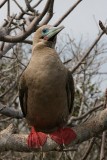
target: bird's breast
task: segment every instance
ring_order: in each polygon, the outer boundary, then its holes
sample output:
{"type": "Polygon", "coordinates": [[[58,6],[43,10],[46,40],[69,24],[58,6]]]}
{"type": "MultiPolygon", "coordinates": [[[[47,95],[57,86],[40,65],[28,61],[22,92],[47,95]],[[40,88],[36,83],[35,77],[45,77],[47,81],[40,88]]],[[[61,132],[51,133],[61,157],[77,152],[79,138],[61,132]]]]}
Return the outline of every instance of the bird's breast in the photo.
{"type": "Polygon", "coordinates": [[[67,74],[65,69],[63,66],[61,61],[52,55],[52,56],[39,57],[37,58],[35,63],[30,63],[26,72],[27,76],[28,96],[27,105],[28,115],[27,113],[27,118],[30,123],[34,125],[41,130],[43,130],[47,128],[53,128],[57,126],[60,124],[64,123],[65,119],[67,119],[68,111],[67,105],[66,84],[66,74],[67,74]]]}
{"type": "Polygon", "coordinates": [[[27,69],[27,72],[26,72],[28,80],[29,86],[31,86],[33,85],[34,88],[34,84],[37,89],[38,87],[38,89],[43,87],[44,88],[53,87],[54,89],[54,85],[57,86],[59,86],[59,83],[63,85],[64,83],[65,85],[66,77],[67,73],[65,68],[57,55],[51,54],[47,54],[49,55],[45,54],[47,55],[36,56],[36,58],[34,58],[32,57],[31,61],[27,69]]]}

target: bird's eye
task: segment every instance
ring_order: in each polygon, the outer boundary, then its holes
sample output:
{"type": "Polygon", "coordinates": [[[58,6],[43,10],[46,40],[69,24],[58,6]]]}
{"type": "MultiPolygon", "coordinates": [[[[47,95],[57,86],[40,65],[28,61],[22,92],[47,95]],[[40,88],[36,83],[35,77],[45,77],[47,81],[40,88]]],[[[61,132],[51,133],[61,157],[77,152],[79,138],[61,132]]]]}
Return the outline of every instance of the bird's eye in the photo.
{"type": "Polygon", "coordinates": [[[48,32],[48,28],[46,28],[42,30],[43,33],[47,33],[48,32]]]}

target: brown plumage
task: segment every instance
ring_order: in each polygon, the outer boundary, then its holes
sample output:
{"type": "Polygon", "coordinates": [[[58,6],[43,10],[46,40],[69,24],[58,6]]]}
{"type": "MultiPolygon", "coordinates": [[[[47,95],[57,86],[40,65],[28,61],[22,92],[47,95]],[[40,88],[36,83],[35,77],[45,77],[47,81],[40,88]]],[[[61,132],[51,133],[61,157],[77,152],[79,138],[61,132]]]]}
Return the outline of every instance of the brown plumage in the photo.
{"type": "Polygon", "coordinates": [[[20,103],[22,110],[23,113],[27,120],[30,125],[34,127],[37,131],[48,133],[55,131],[56,129],[65,125],[68,119],[68,117],[71,112],[73,107],[74,95],[74,84],[73,79],[71,74],[65,67],[59,58],[54,48],[53,49],[55,42],[55,35],[63,29],[63,27],[54,27],[47,25],[41,27],[35,32],[33,42],[32,52],[32,56],[29,64],[23,73],[20,79],[19,90],[19,95],[20,103]]]}

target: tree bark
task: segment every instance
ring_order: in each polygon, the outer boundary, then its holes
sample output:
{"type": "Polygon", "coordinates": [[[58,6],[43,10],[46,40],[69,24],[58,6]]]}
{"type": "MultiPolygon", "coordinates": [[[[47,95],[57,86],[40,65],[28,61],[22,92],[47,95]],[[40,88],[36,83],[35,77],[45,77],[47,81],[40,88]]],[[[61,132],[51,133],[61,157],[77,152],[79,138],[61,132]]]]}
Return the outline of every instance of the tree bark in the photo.
{"type": "MultiPolygon", "coordinates": [[[[95,137],[99,134],[103,132],[103,131],[107,129],[107,109],[106,109],[102,111],[97,115],[86,122],[82,124],[76,126],[72,128],[75,133],[76,133],[76,138],[67,146],[65,147],[71,147],[75,145],[76,144],[82,143],[82,142],[87,140],[93,137],[95,137]]],[[[41,151],[41,149],[29,148],[28,149],[27,140],[28,135],[20,134],[15,134],[14,131],[14,127],[11,123],[5,130],[1,131],[0,136],[0,151],[6,151],[10,150],[24,152],[36,151],[37,152],[41,151]]],[[[42,148],[42,151],[45,152],[56,150],[57,150],[61,147],[58,144],[49,137],[48,136],[47,140],[42,148]]]]}

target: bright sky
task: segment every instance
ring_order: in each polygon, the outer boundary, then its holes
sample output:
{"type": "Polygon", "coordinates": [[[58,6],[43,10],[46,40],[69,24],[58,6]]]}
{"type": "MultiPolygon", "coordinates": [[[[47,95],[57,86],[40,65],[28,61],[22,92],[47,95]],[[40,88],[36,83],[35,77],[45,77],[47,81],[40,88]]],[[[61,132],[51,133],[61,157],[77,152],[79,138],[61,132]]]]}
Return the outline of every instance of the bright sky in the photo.
{"type": "MultiPolygon", "coordinates": [[[[99,20],[101,20],[105,23],[107,20],[107,0],[83,0],[74,10],[62,23],[65,27],[65,31],[67,31],[67,32],[71,30],[75,36],[84,35],[82,36],[86,36],[88,35],[91,39],[94,35],[94,38],[98,32],[98,28],[97,25],[99,20]],[[96,23],[95,21],[96,18],[96,23]]],[[[67,9],[71,7],[77,0],[55,0],[54,11],[54,16],[51,22],[49,23],[54,24],[57,20],[57,19],[63,15],[63,13],[65,13],[67,9]]],[[[0,25],[5,17],[6,19],[6,4],[5,7],[2,9],[0,9],[0,25]]],[[[16,6],[12,0],[11,1],[11,14],[20,11],[16,6]]],[[[20,0],[18,0],[18,2],[21,6],[21,3],[25,8],[25,4],[24,1],[20,0]]],[[[41,4],[39,8],[41,9],[44,7],[44,3],[46,3],[46,0],[44,0],[42,4],[41,4]]],[[[0,0],[1,1],[3,0],[0,0]]]]}
{"type": "MultiPolygon", "coordinates": [[[[73,34],[77,36],[80,35],[87,35],[91,37],[95,36],[98,32],[98,30],[97,26],[99,20],[101,20],[105,23],[107,20],[107,0],[83,0],[74,10],[62,23],[65,27],[65,31],[67,31],[72,30],[73,34]],[[95,21],[96,18],[96,22],[95,21]],[[97,24],[95,23],[97,22],[97,24]]],[[[52,21],[50,21],[54,23],[58,18],[62,16],[65,11],[73,5],[77,0],[55,0],[54,15],[54,17],[52,21]]]]}

